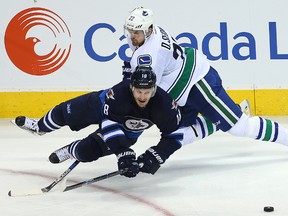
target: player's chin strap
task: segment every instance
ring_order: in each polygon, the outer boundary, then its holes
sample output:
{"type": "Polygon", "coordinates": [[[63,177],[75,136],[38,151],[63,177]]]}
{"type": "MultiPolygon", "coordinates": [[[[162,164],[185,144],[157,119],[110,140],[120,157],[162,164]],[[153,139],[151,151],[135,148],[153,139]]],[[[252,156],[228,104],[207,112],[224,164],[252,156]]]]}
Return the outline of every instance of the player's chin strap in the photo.
{"type": "Polygon", "coordinates": [[[152,88],[154,88],[153,91],[151,98],[152,96],[153,98],[157,90],[157,85],[156,85],[152,88]]]}

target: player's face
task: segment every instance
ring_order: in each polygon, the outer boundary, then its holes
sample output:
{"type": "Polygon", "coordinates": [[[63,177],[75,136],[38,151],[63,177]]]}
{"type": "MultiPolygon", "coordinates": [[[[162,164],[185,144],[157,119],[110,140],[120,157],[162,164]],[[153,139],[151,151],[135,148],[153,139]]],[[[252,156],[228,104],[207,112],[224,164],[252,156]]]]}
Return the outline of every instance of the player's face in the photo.
{"type": "Polygon", "coordinates": [[[140,46],[144,43],[145,39],[145,35],[143,31],[141,30],[129,30],[128,28],[127,32],[128,31],[131,41],[133,45],[134,46],[138,47],[140,46]]]}
{"type": "Polygon", "coordinates": [[[133,95],[134,98],[136,102],[139,107],[144,108],[148,103],[152,96],[154,90],[154,86],[153,88],[145,89],[135,88],[134,87],[132,91],[133,95]]]}

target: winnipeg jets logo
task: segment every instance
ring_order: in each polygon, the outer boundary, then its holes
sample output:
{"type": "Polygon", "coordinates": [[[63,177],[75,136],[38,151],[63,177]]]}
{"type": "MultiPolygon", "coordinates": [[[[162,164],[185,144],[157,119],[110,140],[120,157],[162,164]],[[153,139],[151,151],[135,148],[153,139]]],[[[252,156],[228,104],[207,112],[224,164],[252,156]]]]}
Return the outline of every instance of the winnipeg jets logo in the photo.
{"type": "Polygon", "coordinates": [[[175,100],[172,101],[172,105],[171,109],[177,109],[178,107],[178,105],[175,100]]]}
{"type": "Polygon", "coordinates": [[[140,121],[130,121],[129,123],[131,127],[131,128],[135,129],[139,129],[144,127],[148,124],[143,123],[141,119],[140,121]]]}
{"type": "Polygon", "coordinates": [[[107,99],[111,99],[115,100],[114,96],[114,92],[113,89],[109,89],[107,93],[106,92],[106,97],[107,99]]]}
{"type": "Polygon", "coordinates": [[[127,120],[125,122],[125,126],[128,130],[135,131],[142,131],[146,129],[147,129],[153,125],[154,124],[150,121],[145,119],[136,119],[132,117],[127,117],[127,120]]]}

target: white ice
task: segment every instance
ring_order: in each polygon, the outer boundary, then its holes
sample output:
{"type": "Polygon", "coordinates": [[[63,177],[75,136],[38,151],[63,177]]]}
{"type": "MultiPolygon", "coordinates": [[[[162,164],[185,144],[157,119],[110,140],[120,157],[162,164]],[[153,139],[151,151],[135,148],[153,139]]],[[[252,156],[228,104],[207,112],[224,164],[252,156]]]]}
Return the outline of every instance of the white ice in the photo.
{"type": "MultiPolygon", "coordinates": [[[[219,132],[201,141],[184,147],[171,156],[154,176],[141,173],[135,178],[130,179],[120,176],[114,177],[67,192],[61,192],[57,185],[47,194],[23,197],[9,197],[7,194],[9,190],[22,189],[39,189],[50,184],[72,164],[72,159],[61,164],[50,164],[47,158],[52,151],[77,139],[83,138],[96,129],[95,125],[78,132],[72,132],[66,127],[55,132],[38,137],[20,129],[10,123],[10,119],[0,119],[0,216],[50,216],[54,215],[69,216],[156,216],[170,216],[174,215],[181,216],[260,216],[264,215],[283,216],[288,216],[288,147],[278,144],[256,141],[246,138],[234,137],[226,133],[219,132]],[[263,212],[263,206],[273,206],[276,210],[272,213],[263,212]]],[[[72,184],[117,170],[116,157],[112,155],[92,163],[81,163],[69,174],[67,184],[72,184]]],[[[157,129],[153,128],[144,133],[134,148],[138,155],[151,145],[155,145],[159,137],[157,129]]],[[[288,128],[288,118],[280,117],[269,117],[288,128]]]]}

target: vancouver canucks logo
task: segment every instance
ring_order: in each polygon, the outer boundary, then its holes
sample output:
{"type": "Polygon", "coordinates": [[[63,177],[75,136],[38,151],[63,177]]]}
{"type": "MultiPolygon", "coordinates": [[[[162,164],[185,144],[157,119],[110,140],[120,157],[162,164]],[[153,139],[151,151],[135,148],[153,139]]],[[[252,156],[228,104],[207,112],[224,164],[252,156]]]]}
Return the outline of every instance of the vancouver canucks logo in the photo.
{"type": "Polygon", "coordinates": [[[148,16],[148,12],[147,11],[143,11],[142,14],[144,16],[148,16]]]}
{"type": "Polygon", "coordinates": [[[126,117],[125,123],[125,127],[129,130],[136,131],[141,131],[147,129],[153,125],[154,124],[150,121],[146,119],[138,119],[131,117],[126,117]]]}
{"type": "Polygon", "coordinates": [[[146,55],[142,55],[138,57],[137,61],[138,65],[146,65],[144,66],[148,65],[148,66],[152,64],[152,57],[148,54],[144,54],[146,55]]]}

